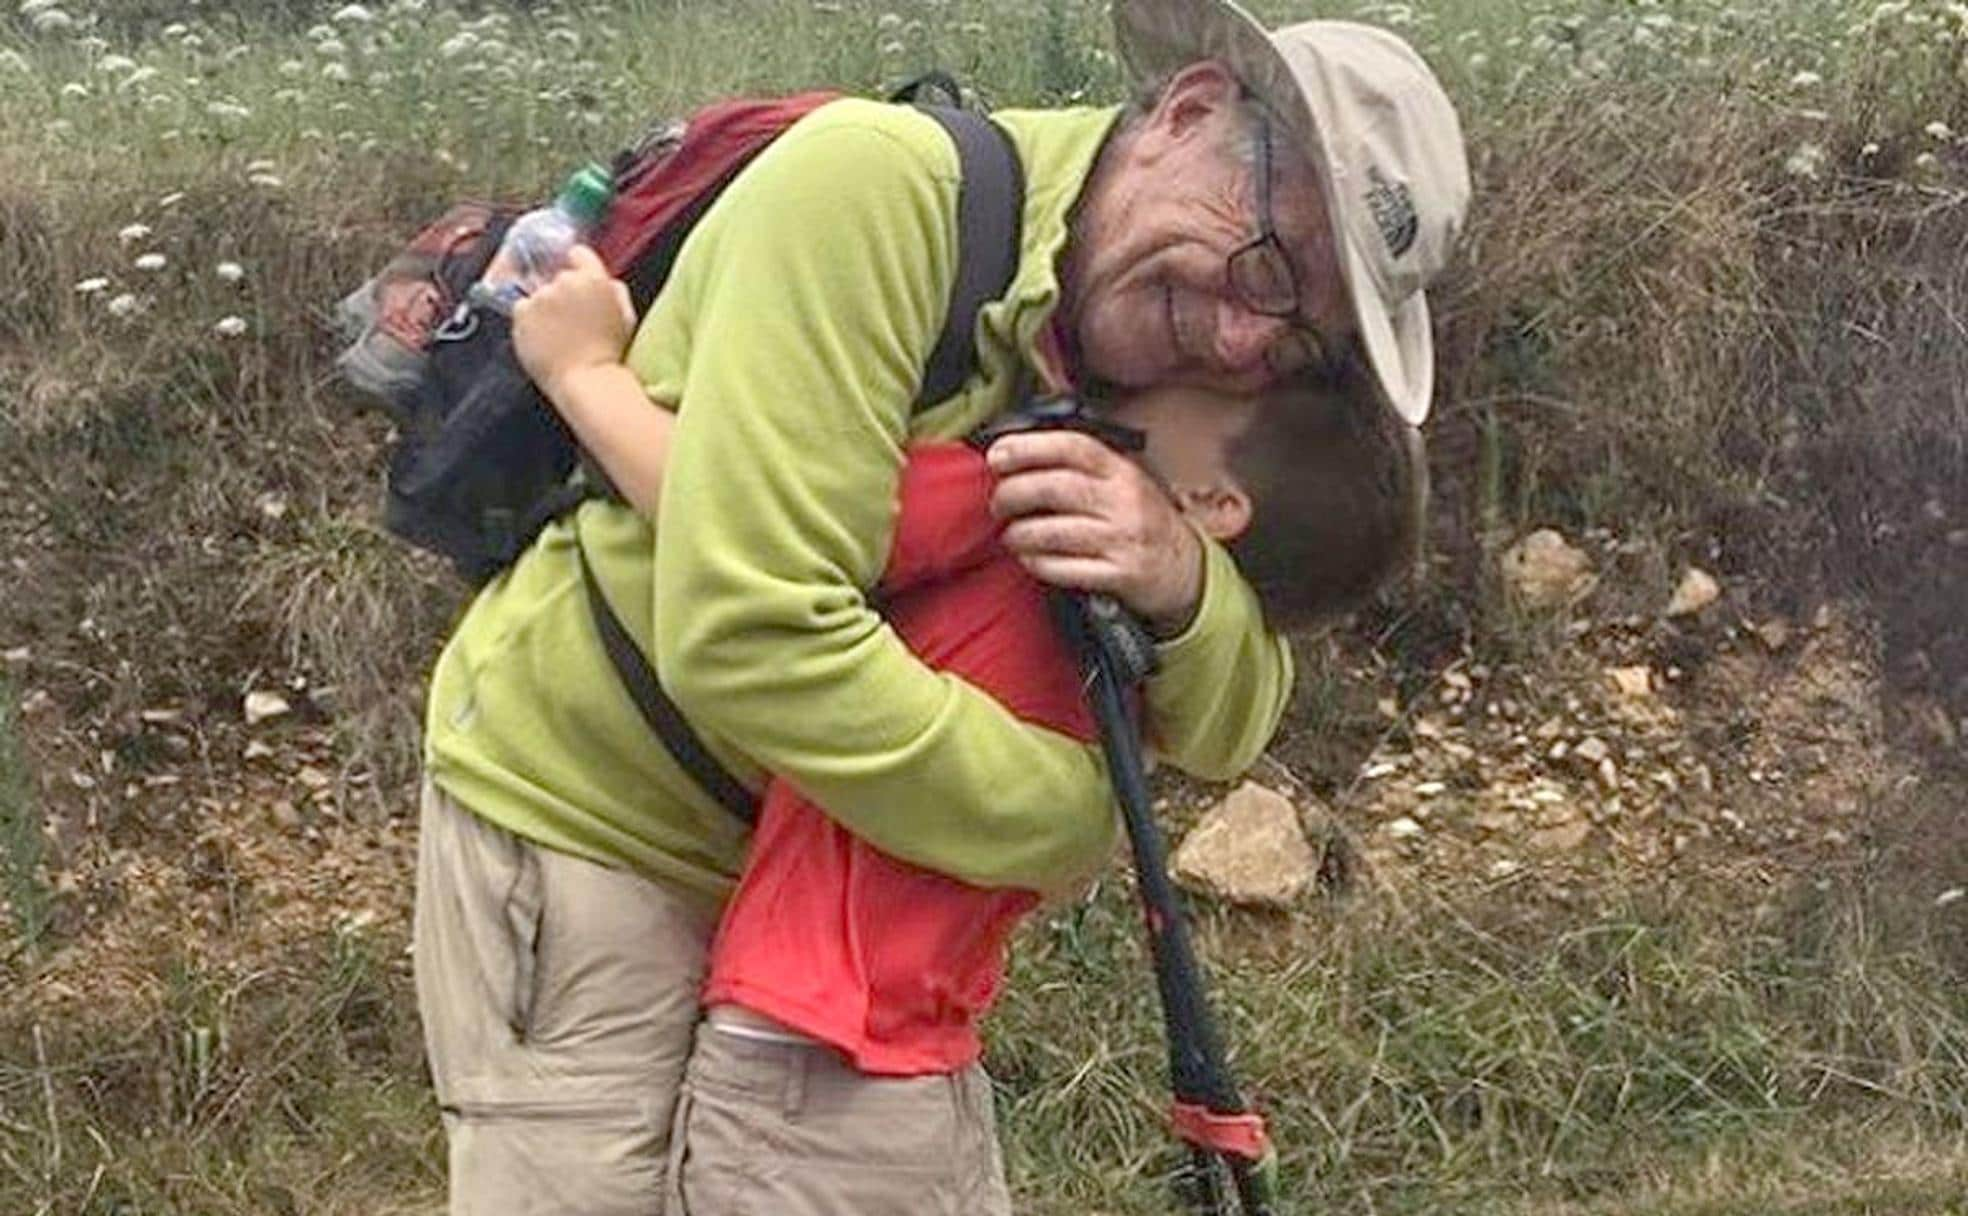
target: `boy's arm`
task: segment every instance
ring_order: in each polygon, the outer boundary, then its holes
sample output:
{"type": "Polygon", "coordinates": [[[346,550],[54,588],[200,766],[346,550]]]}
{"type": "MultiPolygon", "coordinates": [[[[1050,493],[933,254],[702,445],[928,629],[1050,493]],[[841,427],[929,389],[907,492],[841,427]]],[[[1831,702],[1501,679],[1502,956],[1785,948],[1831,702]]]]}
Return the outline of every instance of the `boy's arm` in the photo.
{"type": "Polygon", "coordinates": [[[645,517],[655,515],[675,417],[650,401],[640,381],[621,359],[636,322],[625,284],[612,277],[592,249],[576,246],[565,268],[513,309],[513,343],[518,360],[623,498],[645,517]]]}

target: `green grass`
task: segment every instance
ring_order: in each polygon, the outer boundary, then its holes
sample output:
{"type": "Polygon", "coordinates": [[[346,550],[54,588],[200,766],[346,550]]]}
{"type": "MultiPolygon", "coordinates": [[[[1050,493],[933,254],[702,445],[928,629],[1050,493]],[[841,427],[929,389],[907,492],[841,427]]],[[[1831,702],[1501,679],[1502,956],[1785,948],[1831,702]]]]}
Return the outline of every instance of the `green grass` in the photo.
{"type": "MultiPolygon", "coordinates": [[[[1247,1090],[1270,1118],[1291,1211],[1527,1211],[1555,1203],[1619,1206],[1640,1180],[1688,1169],[1716,1151],[1763,1166],[1748,1173],[1770,1183],[1807,1152],[1834,1153],[1838,1141],[1968,1131],[1968,997],[1935,958],[1877,937],[1864,894],[1810,892],[1778,920],[1719,936],[1709,910],[1690,904],[1628,902],[1567,917],[1489,903],[1444,903],[1387,917],[1353,906],[1283,924],[1212,916],[1204,931],[1215,958],[1225,1022],[1247,1090]]],[[[1027,941],[994,1035],[991,1061],[1005,1086],[1012,1158],[1034,1211],[1164,1212],[1175,1155],[1157,1120],[1164,1067],[1152,984],[1140,953],[1135,910],[1111,885],[1098,901],[1027,941]]]]}
{"type": "Polygon", "coordinates": [[[217,969],[190,953],[160,960],[149,987],[87,1017],[29,1018],[15,1012],[0,1016],[0,1206],[11,1213],[158,1214],[377,1213],[427,1209],[441,1192],[441,1138],[429,1092],[400,940],[342,934],[248,969],[217,969]]]}

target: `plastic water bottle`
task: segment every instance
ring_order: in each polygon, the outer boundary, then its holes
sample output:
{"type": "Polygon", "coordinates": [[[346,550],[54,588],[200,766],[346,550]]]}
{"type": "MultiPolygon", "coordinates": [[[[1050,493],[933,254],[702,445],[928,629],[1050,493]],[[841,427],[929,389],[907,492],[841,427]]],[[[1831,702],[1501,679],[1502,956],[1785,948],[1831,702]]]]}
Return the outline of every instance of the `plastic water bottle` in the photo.
{"type": "Polygon", "coordinates": [[[516,302],[549,280],[565,263],[571,249],[598,225],[612,201],[613,185],[609,171],[597,164],[588,164],[569,177],[553,204],[521,214],[509,227],[499,249],[469,293],[471,303],[509,316],[516,302]]]}

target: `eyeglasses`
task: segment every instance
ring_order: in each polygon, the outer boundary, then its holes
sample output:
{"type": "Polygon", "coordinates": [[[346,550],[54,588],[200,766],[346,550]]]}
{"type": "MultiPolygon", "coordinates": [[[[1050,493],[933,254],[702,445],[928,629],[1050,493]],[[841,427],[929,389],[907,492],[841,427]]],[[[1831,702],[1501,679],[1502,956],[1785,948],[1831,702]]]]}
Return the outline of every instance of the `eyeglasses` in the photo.
{"type": "Polygon", "coordinates": [[[1259,235],[1230,254],[1226,262],[1229,287],[1243,305],[1259,315],[1289,320],[1293,323],[1268,346],[1264,356],[1268,368],[1276,376],[1327,363],[1332,353],[1326,340],[1300,316],[1300,293],[1290,261],[1275,228],[1272,211],[1272,145],[1268,119],[1258,118],[1256,134],[1256,183],[1259,235]]]}

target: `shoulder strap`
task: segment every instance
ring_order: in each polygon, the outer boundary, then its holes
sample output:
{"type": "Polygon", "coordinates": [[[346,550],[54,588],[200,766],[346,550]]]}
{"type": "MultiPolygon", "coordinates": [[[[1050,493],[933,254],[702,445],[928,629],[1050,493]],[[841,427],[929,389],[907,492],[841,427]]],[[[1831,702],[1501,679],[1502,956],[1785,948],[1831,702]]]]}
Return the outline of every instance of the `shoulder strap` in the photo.
{"type": "MultiPolygon", "coordinates": [[[[970,111],[925,104],[919,108],[940,123],[952,138],[959,155],[958,266],[944,327],[928,359],[915,409],[926,408],[955,394],[977,369],[976,322],[981,308],[1007,291],[1019,262],[1024,188],[1022,167],[1006,133],[986,117],[970,111]]],[[[706,794],[748,825],[757,821],[757,798],[713,756],[663,689],[655,669],[612,610],[593,571],[577,529],[575,538],[585,591],[595,628],[624,688],[646,722],[674,758],[706,794]]]]}
{"type": "Polygon", "coordinates": [[[1016,272],[1021,251],[1024,180],[1022,166],[1006,133],[986,116],[972,111],[937,105],[919,105],[919,109],[942,125],[956,146],[961,170],[958,210],[958,265],[944,326],[927,362],[915,408],[920,410],[947,399],[963,386],[977,368],[976,321],[983,306],[1006,293],[1016,272]]]}
{"type": "Polygon", "coordinates": [[[715,758],[662,688],[653,667],[612,610],[593,570],[576,527],[575,542],[587,599],[596,630],[624,688],[646,722],[672,756],[706,794],[747,824],[755,823],[758,812],[756,797],[715,758]]]}

